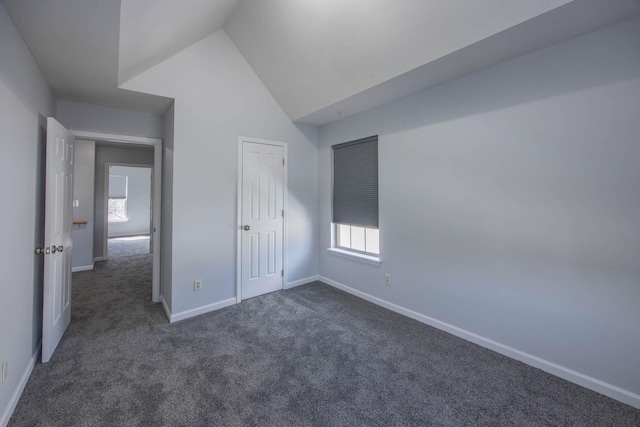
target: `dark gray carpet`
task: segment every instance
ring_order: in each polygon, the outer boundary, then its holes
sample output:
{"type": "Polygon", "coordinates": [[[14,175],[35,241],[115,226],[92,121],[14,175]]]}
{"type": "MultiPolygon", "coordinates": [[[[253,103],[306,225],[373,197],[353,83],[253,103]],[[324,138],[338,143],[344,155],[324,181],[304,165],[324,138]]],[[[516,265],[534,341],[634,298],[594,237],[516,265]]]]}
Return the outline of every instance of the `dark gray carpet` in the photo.
{"type": "Polygon", "coordinates": [[[150,303],[151,259],[145,251],[146,241],[110,242],[111,260],[97,266],[95,271],[74,274],[72,323],[50,363],[36,366],[9,426],[331,426],[423,426],[532,425],[593,426],[640,426],[640,411],[490,351],[371,304],[320,283],[311,284],[245,301],[241,304],[169,326],[160,306],[150,303]],[[126,247],[118,253],[116,245],[126,247]]]}

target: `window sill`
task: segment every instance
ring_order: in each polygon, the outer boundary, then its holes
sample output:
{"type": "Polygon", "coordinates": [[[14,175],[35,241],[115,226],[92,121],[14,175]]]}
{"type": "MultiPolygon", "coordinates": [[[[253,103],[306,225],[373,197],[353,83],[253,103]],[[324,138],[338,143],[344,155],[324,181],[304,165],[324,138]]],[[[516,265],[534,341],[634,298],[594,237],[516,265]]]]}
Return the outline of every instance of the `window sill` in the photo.
{"type": "Polygon", "coordinates": [[[359,253],[349,251],[335,248],[328,248],[327,251],[330,254],[365,263],[377,266],[381,266],[381,261],[379,257],[367,255],[359,253]]]}
{"type": "Polygon", "coordinates": [[[110,220],[108,220],[108,223],[122,223],[127,222],[129,221],[128,217],[127,219],[110,220]]]}

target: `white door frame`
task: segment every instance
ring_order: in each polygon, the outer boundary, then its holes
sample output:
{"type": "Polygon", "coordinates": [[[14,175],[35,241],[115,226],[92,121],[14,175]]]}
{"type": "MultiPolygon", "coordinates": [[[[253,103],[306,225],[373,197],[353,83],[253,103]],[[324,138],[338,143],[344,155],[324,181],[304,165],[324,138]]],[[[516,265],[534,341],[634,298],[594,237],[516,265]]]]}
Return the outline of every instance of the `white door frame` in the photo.
{"type": "Polygon", "coordinates": [[[153,241],[152,296],[152,302],[160,302],[160,275],[161,209],[162,205],[161,198],[162,172],[162,139],[93,132],[78,130],[70,130],[71,133],[80,139],[121,143],[128,144],[152,145],[154,149],[154,163],[153,167],[154,175],[154,190],[152,195],[153,201],[153,221],[151,233],[155,231],[153,241]]]}
{"type": "MultiPolygon", "coordinates": [[[[110,167],[114,166],[119,167],[144,168],[151,169],[151,175],[152,183],[155,183],[154,165],[136,163],[116,162],[105,162],[105,168],[104,199],[104,213],[103,236],[103,257],[108,258],[108,231],[109,224],[108,220],[109,178],[110,173],[109,172],[110,167]]],[[[150,216],[150,236],[151,236],[153,225],[153,221],[150,216]]],[[[154,204],[154,195],[151,191],[151,203],[154,204]]]]}
{"type": "Polygon", "coordinates": [[[284,168],[283,173],[283,204],[284,208],[283,227],[283,267],[284,272],[283,279],[283,290],[287,283],[288,272],[287,265],[287,227],[289,211],[288,210],[288,144],[284,142],[241,136],[238,142],[238,165],[237,210],[237,223],[236,256],[237,260],[236,273],[236,303],[241,303],[242,269],[242,196],[243,172],[243,143],[248,142],[283,147],[284,168]]]}

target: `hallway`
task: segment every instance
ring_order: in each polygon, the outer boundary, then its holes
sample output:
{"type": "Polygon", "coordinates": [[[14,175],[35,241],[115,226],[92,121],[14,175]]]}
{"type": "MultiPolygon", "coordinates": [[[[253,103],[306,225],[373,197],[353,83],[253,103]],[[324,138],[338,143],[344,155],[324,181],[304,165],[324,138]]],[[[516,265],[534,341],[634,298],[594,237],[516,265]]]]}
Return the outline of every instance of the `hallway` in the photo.
{"type": "Polygon", "coordinates": [[[131,365],[124,360],[144,359],[141,354],[126,354],[139,350],[142,339],[152,337],[147,332],[148,328],[155,326],[167,326],[168,322],[160,304],[152,304],[151,297],[152,256],[149,252],[149,238],[145,237],[108,239],[109,260],[95,263],[95,270],[73,273],[72,286],[72,313],[71,322],[50,362],[43,365],[38,361],[15,411],[9,425],[84,425],[95,419],[95,414],[90,415],[87,411],[118,412],[118,408],[125,403],[120,400],[130,386],[123,371],[131,365]],[[95,407],[98,402],[102,402],[103,408],[95,407]]]}
{"type": "Polygon", "coordinates": [[[149,237],[130,237],[128,238],[113,238],[108,240],[109,260],[96,263],[93,271],[74,273],[72,287],[72,322],[64,338],[74,334],[92,332],[138,326],[142,323],[166,322],[166,318],[160,306],[151,302],[152,254],[149,253],[149,237]]]}

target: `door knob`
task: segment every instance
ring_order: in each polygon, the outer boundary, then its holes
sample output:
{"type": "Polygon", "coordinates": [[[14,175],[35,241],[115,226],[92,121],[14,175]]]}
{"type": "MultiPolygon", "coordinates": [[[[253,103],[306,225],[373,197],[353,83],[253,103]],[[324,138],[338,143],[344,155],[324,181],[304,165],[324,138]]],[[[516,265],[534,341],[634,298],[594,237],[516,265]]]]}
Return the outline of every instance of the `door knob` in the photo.
{"type": "Polygon", "coordinates": [[[250,226],[248,225],[246,225],[242,228],[246,231],[250,230],[250,226]]]}
{"type": "Polygon", "coordinates": [[[43,250],[44,249],[39,247],[35,249],[35,253],[39,255],[43,254],[46,252],[43,250]]]}

